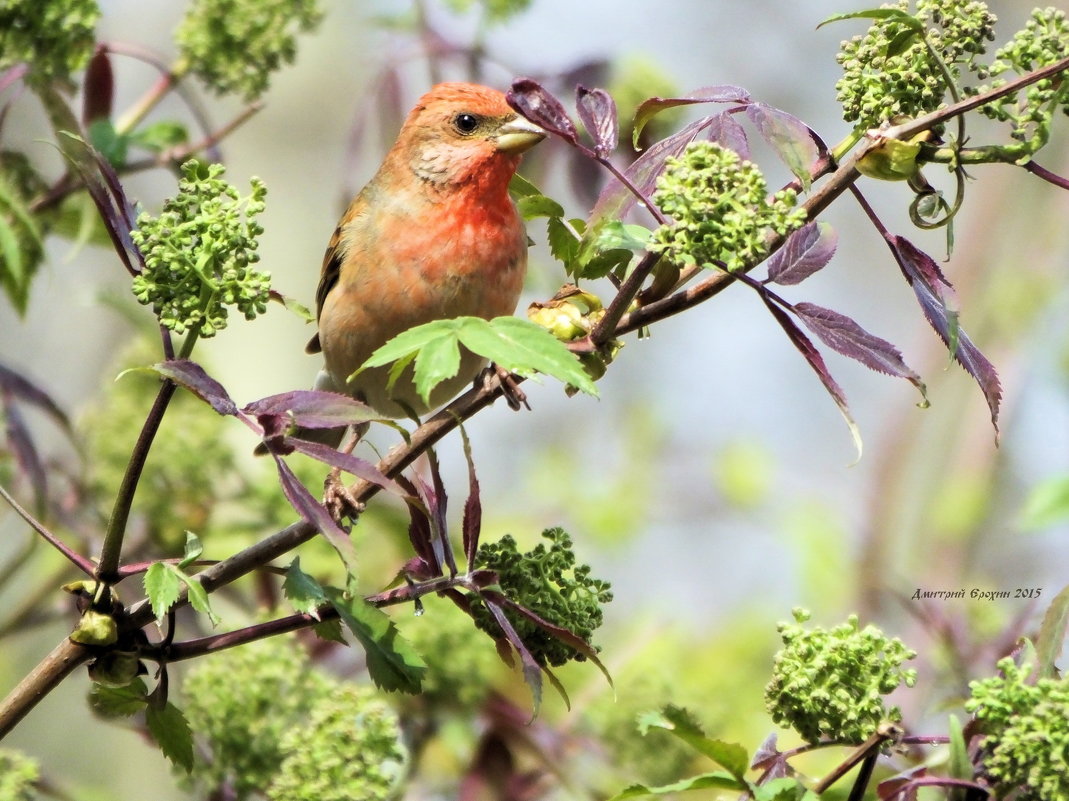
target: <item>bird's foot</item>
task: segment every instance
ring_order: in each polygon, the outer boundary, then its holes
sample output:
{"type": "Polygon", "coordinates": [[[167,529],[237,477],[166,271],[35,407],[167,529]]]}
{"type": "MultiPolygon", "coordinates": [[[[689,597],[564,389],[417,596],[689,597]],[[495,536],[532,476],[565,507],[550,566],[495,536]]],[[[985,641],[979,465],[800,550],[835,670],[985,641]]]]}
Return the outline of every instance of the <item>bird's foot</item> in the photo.
{"type": "Polygon", "coordinates": [[[339,468],[333,468],[328,475],[324,482],[324,493],[323,504],[335,522],[342,526],[346,520],[354,523],[357,518],[364,510],[365,506],[362,502],[358,501],[341,479],[341,472],[339,468]]]}
{"type": "Polygon", "coordinates": [[[523,408],[531,410],[526,394],[521,390],[515,378],[511,372],[495,364],[490,364],[480,375],[476,382],[476,386],[480,388],[488,388],[496,377],[500,385],[503,395],[510,408],[517,411],[523,408]]]}

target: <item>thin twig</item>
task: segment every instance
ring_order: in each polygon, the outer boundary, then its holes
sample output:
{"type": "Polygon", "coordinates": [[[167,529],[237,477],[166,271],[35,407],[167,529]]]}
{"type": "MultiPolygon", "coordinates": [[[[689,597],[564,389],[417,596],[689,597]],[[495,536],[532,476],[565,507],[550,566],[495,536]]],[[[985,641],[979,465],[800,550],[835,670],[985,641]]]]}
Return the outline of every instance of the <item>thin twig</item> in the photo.
{"type": "Polygon", "coordinates": [[[64,543],[46,527],[38,521],[11,496],[4,487],[0,484],[0,495],[12,508],[31,528],[84,573],[90,576],[94,574],[95,566],[92,561],[76,552],[64,543]]]}

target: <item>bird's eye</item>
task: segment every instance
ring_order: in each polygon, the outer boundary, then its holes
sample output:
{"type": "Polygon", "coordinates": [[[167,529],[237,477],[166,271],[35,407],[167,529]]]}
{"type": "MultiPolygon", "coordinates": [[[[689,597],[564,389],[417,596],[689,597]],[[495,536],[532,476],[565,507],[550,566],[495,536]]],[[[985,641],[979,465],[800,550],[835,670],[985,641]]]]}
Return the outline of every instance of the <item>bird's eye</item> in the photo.
{"type": "Polygon", "coordinates": [[[463,134],[470,134],[475,131],[479,124],[479,119],[476,115],[469,113],[459,113],[454,120],[454,124],[457,130],[463,134]]]}

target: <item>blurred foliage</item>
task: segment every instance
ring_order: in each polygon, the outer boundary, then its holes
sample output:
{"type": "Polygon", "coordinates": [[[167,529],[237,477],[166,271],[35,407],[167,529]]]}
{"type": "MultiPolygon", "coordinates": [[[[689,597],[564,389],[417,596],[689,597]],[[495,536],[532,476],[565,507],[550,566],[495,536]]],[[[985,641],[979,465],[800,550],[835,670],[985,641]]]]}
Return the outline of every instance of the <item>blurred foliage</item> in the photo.
{"type": "Polygon", "coordinates": [[[39,777],[39,766],[35,761],[20,752],[2,748],[0,752],[0,800],[5,801],[33,801],[37,796],[35,784],[39,777]]]}
{"type": "Polygon", "coordinates": [[[96,0],[7,0],[0,8],[0,71],[22,62],[31,66],[34,80],[65,79],[72,73],[85,66],[92,54],[95,43],[95,28],[101,13],[96,0]]]}

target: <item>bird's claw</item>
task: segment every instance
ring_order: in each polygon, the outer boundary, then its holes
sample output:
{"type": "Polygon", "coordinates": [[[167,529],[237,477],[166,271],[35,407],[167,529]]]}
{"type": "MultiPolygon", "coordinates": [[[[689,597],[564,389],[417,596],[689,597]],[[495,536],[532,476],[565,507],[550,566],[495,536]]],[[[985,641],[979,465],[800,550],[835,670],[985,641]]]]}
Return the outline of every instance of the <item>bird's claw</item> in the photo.
{"type": "Polygon", "coordinates": [[[512,373],[496,364],[491,364],[481,375],[475,384],[481,388],[487,388],[491,386],[494,379],[498,380],[503,395],[510,408],[517,411],[524,407],[529,411],[531,410],[526,394],[521,390],[512,373]]]}
{"type": "Polygon", "coordinates": [[[324,482],[324,493],[323,504],[334,521],[342,526],[345,520],[354,521],[363,512],[365,507],[363,503],[358,501],[341,479],[341,472],[339,468],[333,468],[328,475],[324,482]]]}

